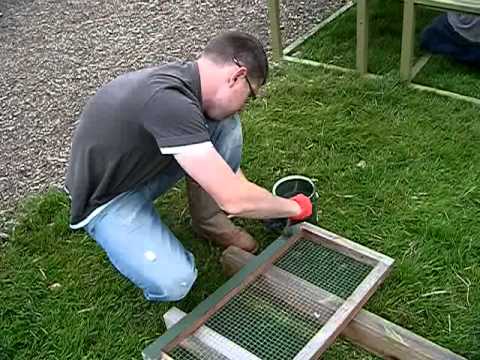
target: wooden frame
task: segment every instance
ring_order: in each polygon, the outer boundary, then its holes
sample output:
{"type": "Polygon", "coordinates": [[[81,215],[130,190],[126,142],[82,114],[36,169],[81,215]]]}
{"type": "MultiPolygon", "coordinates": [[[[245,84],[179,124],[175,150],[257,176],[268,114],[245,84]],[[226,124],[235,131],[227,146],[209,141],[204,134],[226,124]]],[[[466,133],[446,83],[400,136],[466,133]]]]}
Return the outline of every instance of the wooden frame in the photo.
{"type": "MultiPolygon", "coordinates": [[[[344,72],[351,72],[355,71],[366,78],[382,78],[382,76],[368,73],[369,23],[369,0],[361,0],[351,1],[291,44],[282,51],[282,43],[280,33],[280,11],[279,0],[268,0],[268,9],[270,20],[270,29],[272,45],[273,58],[275,62],[285,61],[320,67],[329,70],[344,72]],[[356,51],[356,70],[330,64],[299,58],[291,55],[295,49],[322,28],[356,4],[357,6],[357,17],[356,32],[357,36],[356,51]]],[[[414,15],[415,9],[410,5],[411,0],[405,0],[405,6],[404,25],[402,31],[402,49],[400,69],[400,78],[407,86],[416,90],[430,92],[439,95],[475,104],[480,106],[480,99],[432,87],[417,84],[410,82],[430,59],[430,55],[422,56],[417,63],[413,65],[413,50],[414,32],[412,28],[415,22],[414,15]]],[[[471,11],[472,7],[476,9],[480,4],[475,0],[415,0],[415,4],[438,9],[455,10],[480,14],[477,10],[471,11]]]]}
{"type": "MultiPolygon", "coordinates": [[[[346,4],[337,10],[325,19],[297,39],[283,49],[283,55],[286,56],[290,54],[297,48],[313,35],[333,21],[351,8],[355,5],[354,1],[348,1],[346,4]]],[[[275,27],[271,26],[271,32],[273,33],[278,31],[279,33],[280,28],[275,29],[275,27]]]]}
{"type": "MultiPolygon", "coordinates": [[[[300,59],[289,56],[292,52],[310,37],[355,5],[355,0],[349,1],[331,15],[314,27],[304,35],[300,37],[284,49],[282,47],[280,24],[280,0],[268,0],[268,11],[270,26],[270,34],[273,60],[280,63],[282,60],[291,61],[292,59],[299,60],[300,59]]],[[[357,0],[357,36],[356,59],[357,70],[362,74],[367,74],[368,70],[368,35],[369,31],[368,10],[368,0],[357,0]]],[[[322,65],[328,65],[330,64],[318,63],[322,65]]]]}
{"type": "Polygon", "coordinates": [[[416,20],[415,14],[416,6],[419,5],[440,10],[450,10],[475,14],[480,16],[480,2],[476,0],[404,0],[404,11],[403,16],[402,39],[401,60],[400,69],[400,80],[409,83],[411,82],[421,69],[428,61],[429,57],[423,57],[416,63],[414,63],[415,26],[416,20]]]}
{"type": "Polygon", "coordinates": [[[332,316],[297,355],[294,360],[317,358],[327,348],[348,324],[374,292],[387,275],[393,263],[393,259],[313,225],[307,223],[303,223],[290,228],[290,232],[281,236],[227,282],[182,319],[168,331],[143,351],[144,358],[150,360],[161,358],[162,353],[168,353],[198,329],[233,297],[256,279],[258,275],[263,274],[273,267],[273,263],[288,251],[299,240],[305,238],[333,249],[359,261],[372,266],[372,269],[356,289],[339,307],[332,316]]]}
{"type": "Polygon", "coordinates": [[[276,62],[280,62],[285,59],[283,55],[288,55],[310,37],[349,9],[355,5],[354,1],[349,1],[343,6],[317,25],[315,26],[304,35],[294,41],[285,48],[283,48],[283,43],[281,38],[280,21],[280,0],[268,0],[267,4],[268,6],[268,12],[270,27],[269,25],[273,60],[276,62]]]}
{"type": "MultiPolygon", "coordinates": [[[[342,336],[363,348],[385,359],[410,360],[466,360],[466,359],[442,347],[368,311],[362,309],[350,322],[342,332],[342,336]]],[[[312,314],[316,311],[322,312],[337,308],[341,302],[334,295],[274,266],[265,273],[265,281],[274,287],[287,283],[302,292],[319,300],[320,307],[315,309],[301,309],[295,302],[291,302],[287,299],[283,300],[287,306],[303,312],[307,316],[312,314]]],[[[224,251],[221,259],[225,273],[232,276],[256,256],[232,246],[224,251]]],[[[282,296],[279,292],[277,297],[281,302],[282,296]]]]}

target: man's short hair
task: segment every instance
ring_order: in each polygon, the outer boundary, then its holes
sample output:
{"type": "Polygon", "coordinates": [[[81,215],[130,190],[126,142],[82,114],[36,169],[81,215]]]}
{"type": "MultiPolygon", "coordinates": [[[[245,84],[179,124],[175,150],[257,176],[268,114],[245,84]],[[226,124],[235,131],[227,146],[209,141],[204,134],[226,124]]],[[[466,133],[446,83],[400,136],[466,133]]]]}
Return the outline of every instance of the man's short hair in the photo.
{"type": "Polygon", "coordinates": [[[249,77],[256,83],[262,85],[266,83],[268,74],[268,60],[264,48],[258,39],[246,33],[238,31],[229,31],[219,35],[210,40],[203,51],[202,55],[214,62],[218,64],[222,64],[233,63],[233,58],[236,58],[241,64],[247,68],[249,77]]]}

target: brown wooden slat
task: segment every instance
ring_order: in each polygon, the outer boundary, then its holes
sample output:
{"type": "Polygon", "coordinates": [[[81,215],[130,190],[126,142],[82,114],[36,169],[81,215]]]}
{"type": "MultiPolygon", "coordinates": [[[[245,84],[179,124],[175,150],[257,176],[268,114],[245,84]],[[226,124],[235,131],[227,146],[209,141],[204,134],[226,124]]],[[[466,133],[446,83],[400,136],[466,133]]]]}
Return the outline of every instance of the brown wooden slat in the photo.
{"type": "Polygon", "coordinates": [[[293,360],[308,360],[317,358],[333,343],[336,338],[356,315],[360,311],[363,306],[373,294],[388,274],[390,266],[380,262],[376,266],[362,282],[357,288],[336,311],[333,315],[320,330],[297,355],[293,360]]]}

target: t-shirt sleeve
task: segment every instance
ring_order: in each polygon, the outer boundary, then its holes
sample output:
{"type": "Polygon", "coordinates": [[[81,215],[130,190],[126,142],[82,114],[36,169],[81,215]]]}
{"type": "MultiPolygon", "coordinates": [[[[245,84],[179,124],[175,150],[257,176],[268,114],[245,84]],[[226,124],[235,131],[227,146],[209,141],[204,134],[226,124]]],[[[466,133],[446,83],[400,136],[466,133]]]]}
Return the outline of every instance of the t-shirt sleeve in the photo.
{"type": "Polygon", "coordinates": [[[210,142],[210,138],[206,121],[204,116],[197,103],[179,91],[172,89],[165,89],[154,94],[145,105],[143,116],[143,122],[145,127],[154,137],[160,149],[177,148],[189,145],[210,142]]]}
{"type": "Polygon", "coordinates": [[[214,147],[213,143],[209,142],[205,142],[189,145],[170,147],[161,147],[160,150],[164,155],[168,155],[189,154],[197,154],[203,153],[214,147]]]}

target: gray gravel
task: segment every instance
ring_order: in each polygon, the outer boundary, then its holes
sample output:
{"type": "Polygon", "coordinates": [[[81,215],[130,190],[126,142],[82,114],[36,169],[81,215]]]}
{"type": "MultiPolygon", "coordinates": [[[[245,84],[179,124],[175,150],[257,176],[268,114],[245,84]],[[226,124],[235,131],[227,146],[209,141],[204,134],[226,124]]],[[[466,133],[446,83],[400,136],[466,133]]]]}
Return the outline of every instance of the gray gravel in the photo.
{"type": "MultiPolygon", "coordinates": [[[[222,30],[237,29],[255,34],[268,46],[267,0],[176,0],[149,1],[131,0],[2,0],[0,9],[0,220],[24,195],[40,192],[51,186],[62,186],[74,122],[86,101],[96,88],[123,72],[166,61],[195,58],[209,38],[222,30]]],[[[283,36],[287,44],[344,4],[345,0],[313,0],[307,1],[283,0],[282,7],[283,36]]]]}

